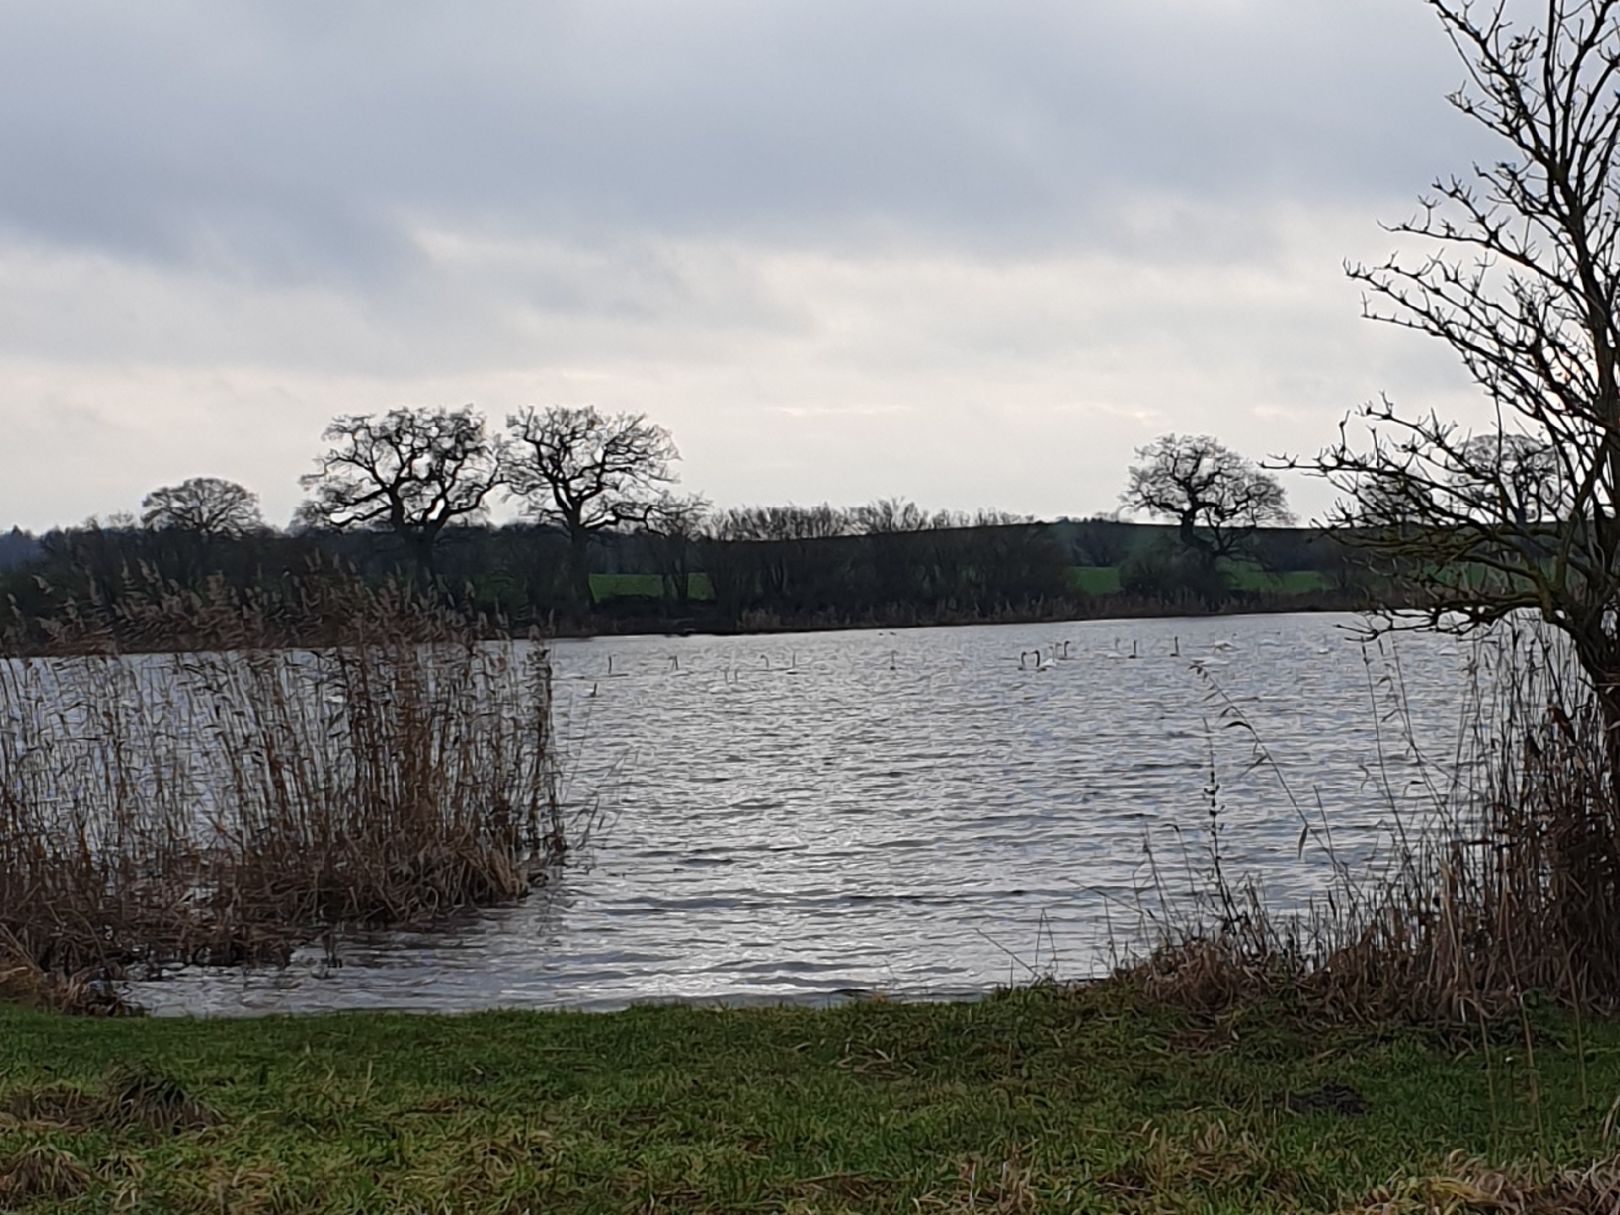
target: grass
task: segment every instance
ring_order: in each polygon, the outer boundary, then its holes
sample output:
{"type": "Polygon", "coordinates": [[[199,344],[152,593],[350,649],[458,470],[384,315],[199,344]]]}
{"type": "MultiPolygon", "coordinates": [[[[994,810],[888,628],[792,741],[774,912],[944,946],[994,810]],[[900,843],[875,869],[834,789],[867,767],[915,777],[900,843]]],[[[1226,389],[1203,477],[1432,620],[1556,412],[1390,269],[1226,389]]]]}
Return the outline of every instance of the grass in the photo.
{"type": "Polygon", "coordinates": [[[1331,589],[1333,581],[1319,571],[1301,570],[1271,572],[1251,567],[1239,567],[1233,571],[1233,580],[1240,590],[1275,591],[1290,594],[1299,594],[1331,589]]]}
{"type": "Polygon", "coordinates": [[[1483,1051],[1416,1034],[1305,1026],[1275,1008],[1202,1018],[1145,1002],[1117,983],[1087,990],[1031,989],[976,1003],[935,1005],[868,1003],[830,1010],[650,1008],[611,1014],[496,1013],[449,1017],[369,1014],[249,1021],[94,1021],[0,1008],[0,1205],[40,1214],[126,1209],[157,1212],[882,1211],[1334,1211],[1353,1207],[1393,1178],[1456,1171],[1455,1152],[1535,1174],[1605,1158],[1604,1118],[1620,1089],[1620,1026],[1587,1026],[1581,1036],[1550,1014],[1537,1024],[1533,1072],[1511,1042],[1483,1051]]]}
{"type": "Polygon", "coordinates": [[[1069,571],[1070,584],[1089,595],[1097,596],[1117,593],[1122,589],[1121,585],[1120,566],[1070,566],[1069,571]]]}
{"type": "MultiPolygon", "coordinates": [[[[1268,571],[1252,565],[1233,566],[1229,571],[1232,586],[1239,590],[1271,592],[1285,594],[1303,594],[1332,589],[1332,580],[1320,572],[1312,570],[1268,571]]],[[[1108,595],[1121,592],[1121,566],[1071,566],[1069,572],[1070,583],[1090,595],[1108,595]]]]}
{"type": "MultiPolygon", "coordinates": [[[[593,593],[598,601],[622,597],[661,598],[664,593],[663,579],[658,574],[612,573],[592,573],[591,580],[593,593]]],[[[707,574],[691,574],[689,590],[692,598],[701,601],[710,601],[713,597],[707,574]]]]}

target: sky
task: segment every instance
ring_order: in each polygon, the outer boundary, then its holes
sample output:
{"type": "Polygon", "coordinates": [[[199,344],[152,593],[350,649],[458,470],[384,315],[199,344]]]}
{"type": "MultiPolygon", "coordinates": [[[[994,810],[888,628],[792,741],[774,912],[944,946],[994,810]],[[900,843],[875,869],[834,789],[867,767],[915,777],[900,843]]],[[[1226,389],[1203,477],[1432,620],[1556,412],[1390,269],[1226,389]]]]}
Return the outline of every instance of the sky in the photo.
{"type": "MultiPolygon", "coordinates": [[[[1402,406],[1460,415],[1475,402],[1455,359],[1423,338],[1365,321],[1345,261],[1382,259],[1425,186],[1491,150],[1444,101],[1462,70],[1422,0],[482,0],[477,4],[308,0],[0,0],[0,524],[39,529],[137,507],[148,489],[199,474],[232,478],[258,492],[271,522],[288,521],[332,415],[472,402],[497,424],[526,405],[581,404],[647,414],[676,438],[684,487],[722,505],[909,497],[931,508],[993,507],[1046,517],[1114,510],[1134,449],[1167,431],[1211,433],[1250,457],[1317,451],[1349,410],[1385,391],[1402,406]]],[[[1307,520],[1329,503],[1319,482],[1287,481],[1296,511],[1307,520]]]]}

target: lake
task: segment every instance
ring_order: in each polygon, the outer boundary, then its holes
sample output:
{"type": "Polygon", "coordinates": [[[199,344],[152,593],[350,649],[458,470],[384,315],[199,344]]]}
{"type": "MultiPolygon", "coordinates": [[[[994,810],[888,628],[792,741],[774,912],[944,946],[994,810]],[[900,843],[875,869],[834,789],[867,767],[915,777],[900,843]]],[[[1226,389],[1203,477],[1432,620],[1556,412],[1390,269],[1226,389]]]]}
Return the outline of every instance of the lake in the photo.
{"type": "Polygon", "coordinates": [[[1422,815],[1431,781],[1452,762],[1465,710],[1470,644],[1417,633],[1365,648],[1358,617],[1330,615],[1261,616],[732,637],[617,637],[555,644],[556,702],[568,802],[599,813],[592,840],[557,883],[522,906],[472,916],[442,932],[349,942],[342,967],[326,970],[313,953],[284,971],[179,973],[131,992],[155,1013],[235,1014],[362,1008],[457,1010],[495,1006],[613,1008],[640,1001],[827,1002],[869,992],[909,998],[958,998],[1039,974],[1079,978],[1109,964],[1111,939],[1129,938],[1153,889],[1146,844],[1170,874],[1198,861],[1213,801],[1229,870],[1256,873],[1272,903],[1299,906],[1325,883],[1329,866],[1316,838],[1301,842],[1302,820],[1329,826],[1340,862],[1362,870],[1387,840],[1394,813],[1422,815]],[[1258,739],[1275,764],[1254,766],[1258,739]]]}

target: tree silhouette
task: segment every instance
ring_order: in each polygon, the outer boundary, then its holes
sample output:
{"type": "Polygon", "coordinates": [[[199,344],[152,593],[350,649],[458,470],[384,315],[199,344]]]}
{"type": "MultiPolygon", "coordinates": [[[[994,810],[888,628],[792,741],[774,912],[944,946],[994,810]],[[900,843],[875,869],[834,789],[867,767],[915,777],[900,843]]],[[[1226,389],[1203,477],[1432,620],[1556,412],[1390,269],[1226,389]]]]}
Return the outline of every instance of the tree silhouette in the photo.
{"type": "Polygon", "coordinates": [[[664,487],[678,480],[670,466],[680,456],[668,432],[640,414],[603,415],[593,407],[553,406],[541,411],[532,407],[506,420],[512,447],[510,462],[511,485],[537,519],[554,521],[564,527],[570,543],[570,562],[577,608],[588,611],[595,603],[590,581],[589,546],[591,534],[605,529],[648,524],[664,497],[664,487]]]}
{"type": "Polygon", "coordinates": [[[1129,468],[1129,482],[1120,499],[1124,507],[1176,522],[1181,542],[1207,565],[1238,554],[1254,531],[1267,524],[1283,525],[1293,521],[1283,490],[1276,478],[1208,436],[1167,435],[1136,451],[1139,463],[1129,468]]]}
{"type": "Polygon", "coordinates": [[[645,524],[645,530],[652,542],[652,554],[658,566],[666,597],[683,606],[689,603],[691,578],[697,545],[703,537],[710,503],[698,496],[680,497],[667,493],[655,502],[645,524]]]}
{"type": "Polygon", "coordinates": [[[241,536],[260,529],[264,526],[257,495],[237,483],[213,477],[193,477],[179,484],[155,489],[143,499],[140,521],[148,529],[185,531],[200,537],[241,536]]]}
{"type": "Polygon", "coordinates": [[[434,574],[434,547],[445,527],[481,517],[490,494],[505,481],[504,445],[488,435],[483,417],[469,405],[458,409],[397,408],[383,415],[345,415],[335,418],[322,435],[334,444],[319,460],[318,470],[301,478],[300,485],[315,492],[299,511],[302,520],[340,530],[352,528],[387,528],[402,541],[420,578],[430,581],[434,574]]]}

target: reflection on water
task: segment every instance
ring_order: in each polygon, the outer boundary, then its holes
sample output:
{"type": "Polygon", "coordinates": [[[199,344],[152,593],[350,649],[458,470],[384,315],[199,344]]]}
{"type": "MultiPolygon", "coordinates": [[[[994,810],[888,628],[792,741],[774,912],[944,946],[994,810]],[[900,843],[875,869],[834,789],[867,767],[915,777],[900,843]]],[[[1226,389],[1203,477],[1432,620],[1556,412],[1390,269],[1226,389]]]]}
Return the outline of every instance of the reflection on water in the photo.
{"type": "MultiPolygon", "coordinates": [[[[1224,725],[1210,683],[1239,707],[1273,754],[1298,803],[1324,807],[1340,857],[1359,865],[1390,823],[1386,779],[1398,798],[1421,802],[1420,771],[1373,703],[1392,664],[1375,652],[1369,668],[1351,616],[1302,615],[830,633],[761,637],[617,638],[556,644],[557,704],[570,800],[599,801],[605,815],[584,863],[528,905],[468,918],[447,932],[351,943],[342,967],[324,972],[313,957],[284,972],[186,973],[134,989],[154,1011],[227,1013],[373,1007],[461,1009],[502,1005],[604,1008],[663,998],[821,1001],[869,989],[907,996],[959,996],[1040,971],[1084,975],[1105,961],[1109,929],[1129,929],[1147,884],[1144,845],[1179,856],[1178,829],[1202,826],[1213,761],[1232,866],[1262,874],[1269,899],[1298,903],[1324,881],[1325,862],[1314,849],[1299,857],[1300,814],[1272,771],[1251,768],[1253,737],[1224,725]],[[1376,763],[1381,731],[1388,770],[1376,763]]],[[[1455,747],[1468,649],[1452,639],[1411,634],[1397,648],[1417,739],[1444,761],[1455,747]]]]}

